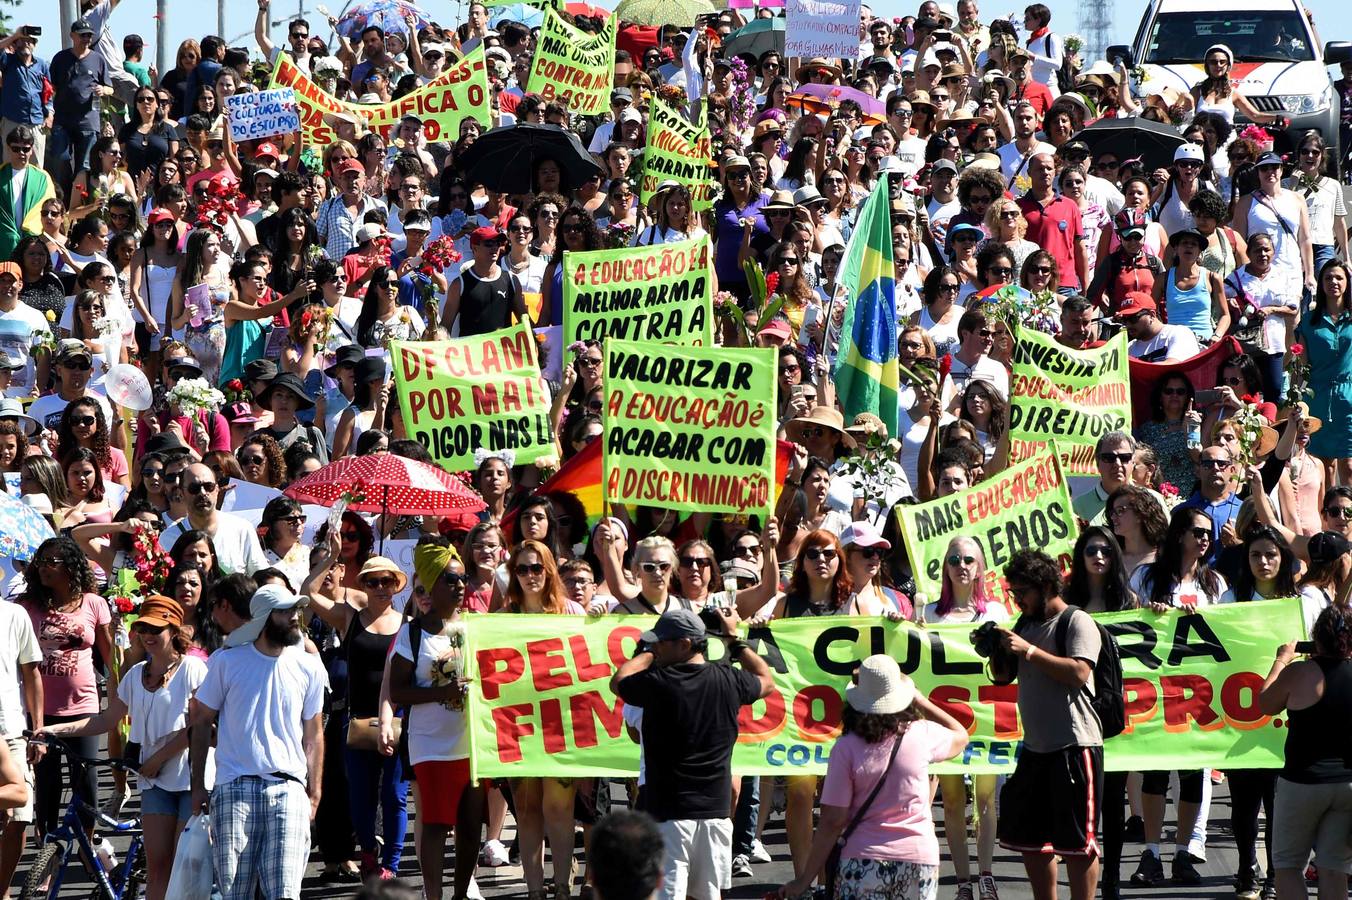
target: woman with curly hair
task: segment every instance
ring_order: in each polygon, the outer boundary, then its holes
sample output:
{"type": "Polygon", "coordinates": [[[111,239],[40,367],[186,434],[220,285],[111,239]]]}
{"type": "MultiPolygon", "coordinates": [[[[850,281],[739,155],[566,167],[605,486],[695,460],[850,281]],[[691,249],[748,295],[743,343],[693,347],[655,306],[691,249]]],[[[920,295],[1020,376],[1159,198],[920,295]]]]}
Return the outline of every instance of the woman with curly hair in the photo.
{"type": "Polygon", "coordinates": [[[939,850],[931,813],[928,764],[953,758],[963,751],[968,739],[964,726],[920,692],[892,658],[881,654],[868,657],[861,663],[857,683],[847,686],[841,733],[833,748],[823,786],[821,816],[797,877],[783,888],[785,897],[806,895],[846,827],[858,816],[875,786],[882,786],[840,854],[838,896],[934,898],[939,884],[939,850]],[[900,821],[907,822],[905,849],[899,852],[894,842],[885,836],[900,821]]]}
{"type": "Polygon", "coordinates": [[[27,435],[23,425],[19,422],[10,420],[0,421],[0,473],[18,473],[23,460],[27,454],[29,445],[27,435]]]}
{"type": "Polygon", "coordinates": [[[991,243],[999,243],[1005,245],[1013,256],[1013,272],[1017,274],[1030,254],[1038,250],[1040,245],[1026,239],[1027,222],[1015,201],[1002,196],[993,201],[988,209],[983,223],[991,241],[984,245],[983,250],[991,243]]]}
{"type": "Polygon", "coordinates": [[[982,377],[970,380],[963,392],[959,410],[959,418],[974,425],[976,433],[976,440],[983,448],[986,463],[990,462],[1007,427],[1009,406],[1000,391],[982,377]]]}
{"type": "Polygon", "coordinates": [[[531,245],[533,252],[539,256],[550,258],[554,257],[559,222],[564,209],[568,206],[567,200],[559,194],[551,193],[538,193],[526,210],[534,229],[534,238],[531,245]]]}
{"type": "MultiPolygon", "coordinates": [[[[571,896],[572,869],[574,864],[574,819],[575,787],[574,782],[545,777],[515,779],[512,783],[520,840],[521,859],[528,892],[532,898],[544,896],[544,843],[547,835],[552,852],[555,898],[571,896]]],[[[508,585],[503,613],[582,615],[586,612],[578,603],[568,599],[553,554],[545,544],[535,540],[525,540],[516,547],[507,561],[508,585]]]]}
{"type": "Polygon", "coordinates": [[[796,243],[785,240],[773,246],[767,256],[766,272],[779,274],[779,284],[778,293],[785,299],[781,310],[792,330],[795,343],[798,339],[807,308],[815,304],[815,293],[807,274],[807,266],[811,263],[796,243]]]}
{"type": "Polygon", "coordinates": [[[128,489],[131,485],[125,453],[120,449],[111,446],[108,425],[102,410],[102,405],[92,398],[81,398],[71,402],[63,412],[57,428],[57,456],[62,457],[70,450],[81,447],[91,450],[97,459],[104,481],[117,483],[128,489]]]}
{"type": "Polygon", "coordinates": [[[286,468],[281,447],[275,439],[266,434],[259,433],[250,436],[237,450],[235,454],[244,479],[254,484],[280,489],[284,486],[286,477],[286,468]]]}
{"type": "Polygon", "coordinates": [[[599,250],[603,248],[603,240],[591,213],[581,206],[573,205],[566,208],[561,217],[558,230],[561,239],[556,242],[552,257],[543,274],[541,284],[541,298],[539,327],[563,323],[563,252],[568,251],[575,252],[599,250]]]}
{"type": "Polygon", "coordinates": [[[1123,565],[1129,576],[1142,565],[1154,562],[1168,530],[1169,520],[1160,497],[1152,491],[1140,486],[1129,484],[1120,488],[1109,497],[1105,507],[1105,517],[1111,530],[1121,545],[1123,565]]]}
{"type": "MultiPolygon", "coordinates": [[[[47,539],[37,548],[27,570],[26,587],[18,602],[28,614],[44,654],[38,666],[44,688],[43,723],[59,724],[97,714],[101,708],[94,658],[95,649],[103,660],[113,659],[112,618],[108,601],[97,594],[96,578],[87,557],[74,540],[65,536],[47,539]]],[[[40,834],[48,834],[58,823],[63,792],[69,787],[91,808],[98,809],[96,769],[89,767],[77,782],[74,765],[68,763],[63,777],[63,755],[49,752],[35,766],[34,818],[40,834]]],[[[71,738],[74,753],[93,758],[99,754],[97,737],[71,738]]],[[[82,810],[80,816],[85,828],[93,833],[93,815],[82,810]]]]}

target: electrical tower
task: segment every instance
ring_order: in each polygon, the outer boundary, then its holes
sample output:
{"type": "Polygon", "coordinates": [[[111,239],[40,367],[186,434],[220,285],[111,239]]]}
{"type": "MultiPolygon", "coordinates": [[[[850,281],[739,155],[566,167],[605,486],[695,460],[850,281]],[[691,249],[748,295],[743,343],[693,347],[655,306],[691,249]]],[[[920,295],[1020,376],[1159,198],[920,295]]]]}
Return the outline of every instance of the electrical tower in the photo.
{"type": "Polygon", "coordinates": [[[1080,8],[1078,24],[1079,32],[1086,44],[1079,55],[1086,68],[1096,60],[1103,59],[1107,47],[1112,41],[1114,6],[1113,0],[1080,0],[1080,8]]]}

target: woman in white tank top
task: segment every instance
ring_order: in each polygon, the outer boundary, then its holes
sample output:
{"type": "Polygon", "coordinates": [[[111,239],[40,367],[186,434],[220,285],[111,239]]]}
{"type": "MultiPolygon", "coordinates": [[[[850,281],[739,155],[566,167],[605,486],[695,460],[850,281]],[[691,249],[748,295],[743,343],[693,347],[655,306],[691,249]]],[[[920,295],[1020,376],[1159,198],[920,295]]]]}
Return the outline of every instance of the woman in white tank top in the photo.
{"type": "Polygon", "coordinates": [[[1258,160],[1258,189],[1240,200],[1236,207],[1232,224],[1246,242],[1251,234],[1262,232],[1271,235],[1275,247],[1274,268],[1286,268],[1299,275],[1307,291],[1313,293],[1315,283],[1307,206],[1299,194],[1281,187],[1282,168],[1281,159],[1274,154],[1266,154],[1258,160]]]}

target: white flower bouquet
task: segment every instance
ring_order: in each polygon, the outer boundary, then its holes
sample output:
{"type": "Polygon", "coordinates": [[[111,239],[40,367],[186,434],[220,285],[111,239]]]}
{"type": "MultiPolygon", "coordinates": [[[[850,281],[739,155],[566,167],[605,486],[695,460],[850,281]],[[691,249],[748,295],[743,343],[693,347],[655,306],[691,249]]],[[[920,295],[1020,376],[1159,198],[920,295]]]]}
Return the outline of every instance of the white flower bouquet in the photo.
{"type": "Polygon", "coordinates": [[[166,399],[177,406],[183,415],[193,419],[201,411],[216,411],[225,403],[225,396],[202,378],[192,378],[182,379],[166,394],[166,399]]]}

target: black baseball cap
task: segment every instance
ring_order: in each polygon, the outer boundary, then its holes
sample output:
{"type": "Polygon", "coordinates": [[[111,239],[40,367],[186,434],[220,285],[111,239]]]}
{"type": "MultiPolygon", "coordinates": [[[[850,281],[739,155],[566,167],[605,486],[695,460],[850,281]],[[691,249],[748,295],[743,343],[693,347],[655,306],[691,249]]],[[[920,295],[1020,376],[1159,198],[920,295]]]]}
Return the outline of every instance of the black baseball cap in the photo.
{"type": "Polygon", "coordinates": [[[646,645],[663,641],[683,639],[697,640],[707,637],[707,631],[703,623],[693,611],[682,609],[676,609],[663,614],[656,622],[651,630],[643,632],[640,638],[646,645]]]}

